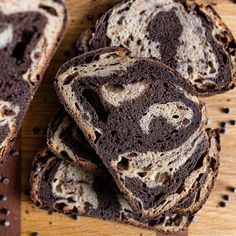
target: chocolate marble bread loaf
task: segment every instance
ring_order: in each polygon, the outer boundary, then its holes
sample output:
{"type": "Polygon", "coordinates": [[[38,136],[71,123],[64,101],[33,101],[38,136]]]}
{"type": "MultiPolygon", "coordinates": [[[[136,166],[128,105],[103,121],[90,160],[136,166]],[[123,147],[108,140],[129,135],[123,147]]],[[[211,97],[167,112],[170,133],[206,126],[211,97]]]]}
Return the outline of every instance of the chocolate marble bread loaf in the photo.
{"type": "Polygon", "coordinates": [[[204,182],[210,170],[209,163],[209,144],[207,136],[203,129],[205,122],[204,106],[194,95],[195,93],[191,84],[181,78],[178,73],[156,60],[150,59],[129,57],[126,49],[106,48],[85,54],[69,61],[59,70],[55,83],[56,89],[63,104],[80,127],[86,138],[103,161],[105,165],[114,178],[119,188],[123,192],[132,208],[146,217],[152,217],[169,210],[177,203],[190,194],[194,185],[198,182],[204,182]]]}
{"type": "Polygon", "coordinates": [[[130,50],[132,56],[145,57],[154,57],[160,59],[165,63],[178,71],[183,77],[191,82],[199,94],[206,96],[219,93],[226,91],[235,86],[236,74],[236,44],[232,34],[219,16],[211,6],[193,4],[192,6],[188,8],[177,0],[130,0],[116,6],[103,15],[96,25],[93,35],[90,31],[86,31],[81,40],[79,49],[83,51],[92,50],[108,46],[121,46],[130,50]]]}
{"type": "Polygon", "coordinates": [[[63,0],[1,0],[0,3],[0,89],[0,160],[2,160],[8,153],[20,127],[24,116],[36,90],[41,80],[43,74],[58,45],[64,31],[67,17],[65,6],[63,0]]]}
{"type": "MultiPolygon", "coordinates": [[[[66,161],[61,160],[49,151],[45,149],[36,156],[33,166],[31,178],[31,189],[32,199],[38,207],[52,210],[67,214],[76,214],[95,217],[102,219],[117,221],[121,223],[128,223],[136,226],[153,229],[160,231],[172,233],[183,229],[188,226],[197,210],[199,210],[208,196],[213,184],[218,168],[218,160],[217,156],[218,148],[218,135],[216,131],[208,131],[211,153],[209,156],[212,170],[214,169],[214,174],[210,173],[206,178],[207,185],[200,185],[196,183],[192,195],[183,200],[169,211],[149,220],[144,219],[134,212],[117,189],[108,173],[100,171],[93,171],[89,170],[84,167],[74,165],[66,161]],[[216,161],[212,161],[216,157],[216,161]]],[[[66,117],[61,117],[58,127],[58,129],[65,127],[72,123],[66,117]]],[[[63,150],[65,140],[52,138],[51,140],[52,144],[56,140],[56,146],[61,146],[61,150],[63,150]]],[[[54,153],[59,151],[54,149],[54,153]]],[[[80,148],[82,143],[78,144],[80,148]]],[[[92,159],[88,157],[87,160],[91,159],[92,164],[92,159]]],[[[69,147],[64,150],[68,151],[69,147]]],[[[81,133],[81,132],[78,133],[78,137],[81,133]]],[[[55,148],[55,145],[50,146],[55,148]]]]}
{"type": "Polygon", "coordinates": [[[53,153],[67,161],[75,163],[90,170],[97,169],[102,165],[102,161],[96,153],[91,147],[84,135],[80,129],[70,116],[62,108],[54,117],[51,121],[48,128],[47,141],[48,147],[53,153]]]}

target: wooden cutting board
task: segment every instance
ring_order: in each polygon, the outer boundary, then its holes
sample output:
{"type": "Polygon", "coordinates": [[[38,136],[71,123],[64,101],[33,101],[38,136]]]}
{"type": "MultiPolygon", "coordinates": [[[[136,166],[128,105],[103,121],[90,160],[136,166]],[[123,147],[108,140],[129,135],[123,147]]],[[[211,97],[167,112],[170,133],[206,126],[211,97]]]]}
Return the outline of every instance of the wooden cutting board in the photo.
{"type": "MultiPolygon", "coordinates": [[[[128,235],[129,236],[151,236],[160,235],[153,231],[145,230],[130,226],[83,217],[79,221],[75,221],[67,217],[57,214],[50,214],[34,207],[25,191],[28,187],[29,174],[32,161],[36,152],[45,142],[45,136],[47,125],[52,116],[59,106],[53,87],[53,78],[58,68],[73,55],[73,45],[83,30],[93,25],[97,17],[103,12],[120,0],[67,0],[69,15],[69,22],[67,31],[64,39],[45,76],[42,84],[37,93],[26,117],[22,128],[21,143],[21,151],[22,155],[21,164],[21,168],[22,172],[21,177],[22,186],[21,203],[21,231],[23,236],[30,235],[34,232],[39,232],[41,236],[118,236],[128,235]]],[[[222,157],[220,173],[214,190],[207,203],[197,215],[197,222],[192,223],[188,231],[190,236],[232,235],[236,235],[236,194],[228,191],[228,187],[236,187],[236,126],[229,125],[226,134],[222,135],[222,157]],[[233,197],[229,202],[226,208],[219,207],[219,203],[225,193],[233,197]]],[[[231,119],[236,119],[236,89],[228,93],[203,100],[208,104],[208,113],[212,121],[212,127],[218,127],[220,121],[227,121],[231,119]],[[230,107],[231,114],[225,114],[220,111],[224,107],[230,107]]],[[[215,7],[236,37],[236,4],[229,0],[209,1],[199,1],[200,2],[218,2],[215,7]]],[[[10,236],[19,235],[16,230],[9,233],[0,233],[1,236],[9,235],[10,236]]],[[[14,212],[17,213],[17,207],[14,212]]],[[[186,231],[183,235],[187,235],[186,231]]]]}

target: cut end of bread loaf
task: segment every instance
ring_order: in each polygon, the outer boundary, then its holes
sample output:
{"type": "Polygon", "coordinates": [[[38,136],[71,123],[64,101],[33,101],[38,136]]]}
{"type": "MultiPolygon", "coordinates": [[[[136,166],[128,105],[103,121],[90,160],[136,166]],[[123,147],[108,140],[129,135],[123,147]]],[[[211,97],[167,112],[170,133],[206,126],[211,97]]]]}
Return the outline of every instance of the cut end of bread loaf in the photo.
{"type": "Polygon", "coordinates": [[[30,0],[15,1],[17,0],[9,1],[2,0],[0,4],[0,58],[1,56],[0,68],[2,72],[0,76],[0,158],[1,162],[7,155],[13,143],[20,128],[21,123],[35,92],[39,85],[43,74],[53,55],[62,37],[65,27],[67,19],[67,15],[64,1],[42,0],[28,1],[30,0]]]}
{"type": "Polygon", "coordinates": [[[234,87],[236,82],[236,43],[232,33],[211,5],[197,5],[196,3],[188,7],[179,1],[171,0],[166,1],[158,0],[145,1],[139,0],[131,1],[126,1],[117,5],[104,14],[97,23],[93,35],[90,29],[84,33],[79,41],[79,48],[85,52],[87,51],[110,46],[119,46],[129,49],[131,56],[158,58],[171,67],[176,70],[186,79],[190,81],[199,95],[204,96],[208,96],[224,92],[234,87]]]}

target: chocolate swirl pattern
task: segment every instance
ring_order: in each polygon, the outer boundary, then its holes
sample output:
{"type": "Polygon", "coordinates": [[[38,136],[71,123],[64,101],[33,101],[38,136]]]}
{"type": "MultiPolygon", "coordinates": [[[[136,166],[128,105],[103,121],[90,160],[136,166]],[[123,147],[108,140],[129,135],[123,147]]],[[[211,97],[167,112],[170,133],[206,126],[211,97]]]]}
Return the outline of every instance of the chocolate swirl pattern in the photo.
{"type": "Polygon", "coordinates": [[[132,56],[143,57],[152,57],[160,59],[166,64],[175,69],[186,79],[190,81],[200,95],[207,96],[226,91],[234,87],[236,76],[236,43],[230,31],[219,16],[211,6],[207,5],[202,5],[198,6],[195,2],[191,7],[188,7],[180,1],[172,0],[136,0],[132,1],[126,1],[117,5],[102,16],[97,23],[93,35],[87,30],[81,39],[80,46],[86,51],[111,46],[121,46],[128,49],[132,56]]]}
{"type": "Polygon", "coordinates": [[[54,1],[50,0],[46,2],[39,0],[32,1],[28,0],[16,1],[18,0],[8,1],[3,0],[0,3],[0,69],[1,72],[0,77],[0,160],[4,159],[7,155],[16,137],[17,133],[20,128],[21,123],[35,92],[41,80],[42,75],[59,42],[65,28],[66,14],[66,10],[63,1],[54,1]]]}
{"type": "Polygon", "coordinates": [[[79,126],[92,147],[103,161],[115,180],[120,189],[125,195],[132,208],[147,217],[157,216],[173,207],[174,199],[178,202],[189,194],[197,183],[203,181],[210,171],[207,166],[209,149],[208,135],[202,130],[205,123],[205,112],[203,104],[196,98],[191,85],[168,67],[156,60],[130,57],[125,49],[107,48],[88,53],[73,59],[65,64],[58,72],[55,84],[60,99],[79,126]],[[131,89],[139,83],[143,84],[139,91],[131,89]],[[108,96],[109,93],[120,94],[123,96],[108,96]],[[104,89],[109,90],[104,97],[104,89]]]}
{"type": "MultiPolygon", "coordinates": [[[[35,158],[32,171],[31,180],[31,196],[36,205],[41,208],[48,209],[67,214],[76,214],[94,217],[96,218],[117,221],[121,223],[128,223],[136,226],[153,229],[167,233],[174,233],[184,229],[189,225],[194,215],[202,206],[208,197],[218,171],[218,157],[219,147],[217,131],[210,131],[207,133],[210,149],[207,166],[211,170],[207,176],[192,188],[192,192],[185,198],[181,199],[171,210],[151,219],[146,219],[141,217],[133,211],[125,199],[120,193],[109,174],[106,170],[98,166],[95,171],[80,165],[76,166],[67,161],[59,159],[59,158],[46,149],[42,150],[35,158]]],[[[59,112],[53,120],[57,122],[54,128],[51,123],[49,130],[50,135],[47,141],[51,143],[50,147],[53,152],[60,155],[58,147],[60,147],[60,151],[64,150],[69,153],[73,153],[74,146],[65,145],[66,140],[64,136],[60,136],[61,130],[64,132],[70,132],[70,126],[75,122],[64,112],[59,112]],[[50,128],[55,131],[50,133],[50,128]]],[[[88,157],[87,162],[94,165],[93,157],[88,157]]],[[[78,131],[77,137],[81,135],[81,131],[78,131]]],[[[75,140],[81,147],[82,143],[75,140]]],[[[69,157],[73,160],[73,155],[69,157]]]]}
{"type": "MultiPolygon", "coordinates": [[[[63,150],[70,154],[76,149],[81,146],[86,145],[86,140],[84,144],[75,140],[74,145],[68,145],[65,136],[61,136],[61,131],[64,133],[70,133],[72,125],[76,126],[72,118],[65,112],[61,111],[55,115],[49,128],[49,133],[53,135],[48,136],[48,144],[50,141],[50,149],[56,155],[65,160],[64,162],[60,160],[48,151],[41,152],[35,159],[32,178],[32,196],[34,200],[40,207],[44,208],[48,207],[57,211],[70,214],[75,211],[71,209],[79,209],[78,214],[86,215],[104,219],[115,220],[116,215],[121,223],[129,223],[138,226],[151,228],[166,232],[175,232],[182,229],[191,222],[184,219],[190,220],[193,216],[202,206],[209,194],[214,182],[217,173],[219,157],[219,144],[217,131],[210,131],[207,133],[210,149],[209,153],[208,166],[212,171],[199,182],[202,184],[195,184],[191,193],[180,201],[179,205],[177,204],[167,213],[155,218],[148,220],[138,217],[131,209],[124,198],[122,197],[109,176],[108,172],[101,166],[97,166],[96,171],[90,169],[89,164],[94,165],[93,157],[87,158],[87,167],[81,165],[77,166],[67,163],[68,159],[63,158],[59,153],[63,150]],[[111,196],[112,201],[103,198],[113,206],[118,199],[120,206],[113,209],[109,207],[102,209],[103,204],[99,203],[103,200],[94,201],[84,195],[79,195],[81,199],[78,202],[78,191],[81,192],[80,182],[77,180],[83,176],[83,184],[96,179],[96,185],[99,185],[100,180],[102,181],[98,191],[93,187],[97,195],[104,196],[111,196]],[[51,192],[54,188],[53,200],[49,202],[50,198],[41,197],[45,195],[46,185],[50,185],[51,192]],[[88,200],[94,203],[87,213],[83,206],[88,200]],[[56,159],[54,164],[49,164],[51,159],[56,159]],[[47,177],[49,173],[54,173],[49,179],[47,177]],[[63,203],[62,207],[58,207],[59,203],[63,203]],[[36,173],[35,169],[39,169],[41,171],[36,173]],[[64,189],[61,191],[57,192],[56,189],[64,189]],[[56,163],[60,162],[60,168],[56,163]],[[59,182],[61,187],[57,187],[59,182]],[[65,190],[69,188],[69,193],[65,190]],[[53,169],[57,169],[56,173],[53,169]],[[71,198],[76,201],[69,200],[71,198]],[[95,212],[94,216],[91,212],[95,212]],[[40,164],[42,161],[43,165],[40,164]]],[[[76,136],[79,137],[82,131],[79,131],[76,136]]],[[[72,161],[74,157],[69,155],[72,161]]],[[[78,155],[76,158],[81,159],[78,155]]],[[[94,194],[88,196],[94,196],[94,194]]]]}
{"type": "Polygon", "coordinates": [[[91,147],[84,136],[82,132],[70,116],[62,109],[54,116],[54,117],[51,121],[48,128],[47,137],[47,142],[48,146],[56,155],[69,162],[71,162],[81,166],[89,170],[93,170],[98,168],[102,163],[102,161],[91,147]]]}
{"type": "Polygon", "coordinates": [[[166,233],[171,232],[173,233],[183,229],[190,223],[193,216],[190,214],[183,215],[175,213],[164,214],[150,221],[148,221],[142,218],[132,210],[127,202],[115,187],[114,183],[111,181],[111,177],[105,173],[92,171],[88,170],[85,168],[73,165],[58,158],[46,149],[44,149],[35,157],[31,179],[31,185],[32,189],[31,193],[32,199],[38,207],[66,214],[76,214],[84,216],[88,216],[100,219],[115,221],[122,223],[127,223],[136,226],[161,231],[166,233]]]}

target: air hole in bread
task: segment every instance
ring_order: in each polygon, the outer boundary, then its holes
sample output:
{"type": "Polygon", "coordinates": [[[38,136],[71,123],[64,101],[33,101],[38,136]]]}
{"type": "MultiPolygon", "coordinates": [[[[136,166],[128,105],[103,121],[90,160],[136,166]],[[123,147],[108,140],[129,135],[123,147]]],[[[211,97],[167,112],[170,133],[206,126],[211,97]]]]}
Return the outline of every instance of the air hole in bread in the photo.
{"type": "Polygon", "coordinates": [[[62,190],[61,185],[57,185],[56,188],[57,193],[62,193],[62,190]]]}
{"type": "Polygon", "coordinates": [[[206,155],[205,153],[204,155],[202,155],[196,164],[195,168],[194,169],[194,170],[198,170],[199,169],[203,166],[203,162],[206,155]]]}
{"type": "Polygon", "coordinates": [[[187,70],[189,75],[191,75],[193,72],[193,67],[192,66],[188,66],[187,70]]]}
{"type": "Polygon", "coordinates": [[[128,170],[129,168],[129,160],[127,158],[123,157],[122,158],[117,164],[117,168],[123,170],[128,170]]]}
{"type": "Polygon", "coordinates": [[[38,73],[36,76],[36,80],[38,80],[39,81],[41,77],[38,73]]]}
{"type": "Polygon", "coordinates": [[[142,178],[146,176],[147,174],[146,170],[145,172],[139,172],[138,175],[142,178]]]}
{"type": "Polygon", "coordinates": [[[180,194],[185,190],[185,186],[183,182],[178,188],[176,191],[179,195],[180,194]]]}
{"type": "MultiPolygon", "coordinates": [[[[177,134],[178,133],[178,129],[177,131],[176,129],[172,131],[171,134],[177,134]]],[[[189,120],[188,119],[188,121],[189,121],[189,120]]]]}
{"type": "Polygon", "coordinates": [[[124,13],[122,12],[127,11],[131,8],[128,6],[122,9],[117,12],[119,14],[124,13]]]}
{"type": "Polygon", "coordinates": [[[59,179],[55,178],[54,177],[53,182],[55,182],[59,179]]]}
{"type": "Polygon", "coordinates": [[[87,101],[92,107],[96,113],[97,115],[99,120],[103,122],[107,122],[107,120],[109,113],[105,108],[102,103],[100,97],[98,93],[90,89],[85,89],[82,93],[82,94],[85,98],[87,101]]]}
{"type": "Polygon", "coordinates": [[[169,87],[168,83],[164,82],[163,84],[166,89],[170,88],[169,87]]]}
{"type": "Polygon", "coordinates": [[[115,131],[114,129],[111,133],[112,137],[114,137],[117,133],[116,129],[115,131]]]}
{"type": "Polygon", "coordinates": [[[123,22],[125,18],[123,15],[121,18],[120,16],[120,18],[117,22],[120,26],[123,22]]]}
{"type": "Polygon", "coordinates": [[[198,78],[193,81],[197,83],[202,83],[205,79],[204,78],[199,76],[198,78]]]}
{"type": "Polygon", "coordinates": [[[68,197],[67,199],[69,203],[75,203],[76,202],[72,197],[68,197]]]}
{"type": "Polygon", "coordinates": [[[79,105],[76,101],[75,103],[75,106],[79,111],[80,109],[79,105]]]}
{"type": "Polygon", "coordinates": [[[87,56],[85,59],[85,63],[88,64],[92,62],[94,57],[92,54],[91,56],[87,56]]]}
{"type": "Polygon", "coordinates": [[[61,150],[60,155],[67,160],[70,160],[70,158],[67,152],[66,151],[62,151],[61,150]]]}
{"type": "Polygon", "coordinates": [[[223,56],[223,63],[226,64],[228,63],[228,58],[226,54],[221,55],[223,56]]]}
{"type": "Polygon", "coordinates": [[[35,82],[31,81],[30,82],[33,87],[35,86],[35,82]]]}
{"type": "Polygon", "coordinates": [[[136,43],[139,47],[140,46],[142,42],[141,38],[140,40],[139,38],[136,43]]]}
{"type": "Polygon", "coordinates": [[[71,81],[79,74],[76,72],[73,73],[67,76],[63,83],[63,85],[67,85],[71,83],[71,81]]]}
{"type": "Polygon", "coordinates": [[[177,115],[173,115],[173,117],[171,118],[177,119],[180,117],[177,115]]]}
{"type": "Polygon", "coordinates": [[[100,55],[98,54],[93,57],[93,61],[99,61],[100,57],[100,55]]]}
{"type": "Polygon", "coordinates": [[[216,69],[215,69],[212,61],[209,61],[208,64],[210,68],[210,72],[208,73],[215,73],[216,71],[216,69]]]}
{"type": "MultiPolygon", "coordinates": [[[[154,199],[154,202],[156,202],[160,200],[163,196],[164,193],[160,193],[157,195],[156,196],[154,199]]],[[[165,204],[163,203],[167,200],[163,199],[159,204],[160,205],[165,204]]],[[[155,210],[154,212],[156,212],[155,210]]]]}
{"type": "Polygon", "coordinates": [[[160,184],[165,184],[170,178],[171,177],[167,174],[169,173],[157,173],[155,177],[155,181],[160,184]]]}
{"type": "Polygon", "coordinates": [[[94,143],[95,145],[101,136],[101,134],[97,131],[95,131],[95,135],[96,139],[95,138],[94,143]]]}
{"type": "Polygon", "coordinates": [[[4,116],[11,116],[15,115],[15,112],[11,110],[6,108],[7,107],[3,107],[2,112],[1,110],[1,115],[4,116]]]}
{"type": "Polygon", "coordinates": [[[73,213],[78,213],[78,209],[74,206],[72,210],[73,213]]]}
{"type": "Polygon", "coordinates": [[[115,53],[111,53],[107,55],[109,56],[105,57],[108,59],[113,58],[111,59],[115,59],[119,57],[120,56],[115,53]]]}
{"type": "Polygon", "coordinates": [[[201,189],[200,189],[197,194],[196,197],[195,202],[198,202],[200,198],[201,193],[201,189]]]}
{"type": "Polygon", "coordinates": [[[145,13],[147,11],[143,10],[138,14],[141,15],[145,13]]]}
{"type": "Polygon", "coordinates": [[[130,46],[130,40],[128,39],[123,43],[128,47],[130,46]]]}
{"type": "Polygon", "coordinates": [[[18,61],[16,62],[22,62],[22,61],[24,57],[27,46],[29,44],[33,37],[35,33],[35,31],[31,30],[24,30],[22,34],[21,41],[17,43],[13,51],[12,56],[13,57],[18,61]]]}
{"type": "Polygon", "coordinates": [[[123,85],[115,84],[107,84],[106,86],[105,84],[105,89],[110,92],[116,93],[120,93],[121,92],[125,89],[123,85]]]}
{"type": "Polygon", "coordinates": [[[53,7],[41,4],[40,3],[39,8],[42,9],[48,13],[54,16],[58,16],[57,11],[56,11],[54,7],[53,9],[53,7]]]}
{"type": "Polygon", "coordinates": [[[213,158],[211,158],[210,165],[213,170],[215,170],[216,162],[217,161],[213,158]]]}
{"type": "Polygon", "coordinates": [[[203,173],[199,174],[198,179],[197,177],[196,182],[199,182],[203,176],[203,173]]]}

